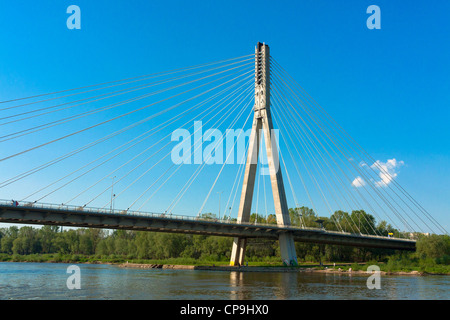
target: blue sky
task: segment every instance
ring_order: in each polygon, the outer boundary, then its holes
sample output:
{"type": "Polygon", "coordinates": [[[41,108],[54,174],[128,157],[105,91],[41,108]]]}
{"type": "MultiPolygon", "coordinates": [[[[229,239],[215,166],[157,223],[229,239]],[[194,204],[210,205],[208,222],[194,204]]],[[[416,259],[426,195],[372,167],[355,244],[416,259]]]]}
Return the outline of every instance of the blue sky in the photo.
{"type": "Polygon", "coordinates": [[[403,162],[396,179],[419,203],[449,230],[450,224],[450,187],[449,109],[450,99],[450,27],[448,23],[449,1],[435,1],[431,4],[423,1],[402,2],[396,1],[233,1],[51,1],[0,1],[0,100],[6,100],[199,64],[253,53],[255,44],[260,41],[270,45],[272,55],[338,123],[376,159],[384,162],[394,158],[403,162]],[[70,30],[66,27],[67,7],[74,4],[81,8],[81,30],[70,30]],[[367,7],[374,4],[381,8],[381,30],[370,30],[366,27],[367,7]]]}

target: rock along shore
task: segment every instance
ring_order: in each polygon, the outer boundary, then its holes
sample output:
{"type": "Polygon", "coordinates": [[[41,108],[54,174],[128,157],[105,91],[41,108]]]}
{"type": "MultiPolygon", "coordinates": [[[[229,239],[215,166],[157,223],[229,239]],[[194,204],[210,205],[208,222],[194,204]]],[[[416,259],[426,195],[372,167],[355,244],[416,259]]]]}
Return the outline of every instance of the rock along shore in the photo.
{"type": "Polygon", "coordinates": [[[253,272],[297,272],[303,268],[291,267],[248,267],[240,266],[242,267],[232,266],[205,266],[183,265],[159,264],[143,264],[127,263],[117,265],[120,267],[129,268],[152,269],[169,269],[192,270],[222,271],[253,272]]]}
{"type": "MultiPolygon", "coordinates": [[[[340,274],[369,274],[363,270],[344,270],[340,268],[337,269],[333,268],[319,269],[312,267],[273,267],[243,266],[239,267],[235,266],[205,266],[183,265],[157,264],[145,264],[125,263],[117,266],[127,268],[150,269],[166,269],[189,270],[223,271],[232,272],[309,272],[331,274],[331,273],[340,274]]],[[[404,272],[387,272],[381,271],[380,275],[423,275],[425,274],[418,271],[404,272]]]]}

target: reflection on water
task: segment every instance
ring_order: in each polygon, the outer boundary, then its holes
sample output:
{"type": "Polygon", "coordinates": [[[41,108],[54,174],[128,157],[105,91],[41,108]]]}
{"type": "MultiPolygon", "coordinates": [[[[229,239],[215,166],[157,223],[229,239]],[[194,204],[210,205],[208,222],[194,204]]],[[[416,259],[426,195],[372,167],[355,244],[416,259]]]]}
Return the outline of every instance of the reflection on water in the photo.
{"type": "Polygon", "coordinates": [[[69,264],[27,263],[0,263],[0,299],[140,299],[190,299],[223,299],[228,300],[317,299],[426,299],[449,300],[450,276],[381,276],[381,290],[369,290],[366,285],[367,275],[329,274],[322,274],[302,272],[273,273],[269,272],[227,272],[191,270],[143,269],[129,269],[108,265],[97,265],[79,264],[81,271],[81,290],[67,290],[66,281],[69,276],[66,271],[69,264]]]}

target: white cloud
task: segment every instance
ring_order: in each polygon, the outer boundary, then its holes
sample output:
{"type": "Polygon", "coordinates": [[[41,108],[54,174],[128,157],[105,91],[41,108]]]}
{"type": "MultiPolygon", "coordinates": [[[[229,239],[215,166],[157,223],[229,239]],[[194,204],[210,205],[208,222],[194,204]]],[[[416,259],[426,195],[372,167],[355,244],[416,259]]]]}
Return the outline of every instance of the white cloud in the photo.
{"type": "Polygon", "coordinates": [[[379,173],[380,181],[375,181],[375,186],[380,187],[385,187],[389,185],[393,180],[393,179],[397,177],[397,172],[398,168],[404,165],[404,161],[397,161],[394,157],[393,159],[389,159],[384,163],[379,160],[376,161],[371,167],[372,169],[381,171],[379,173]]]}
{"type": "Polygon", "coordinates": [[[357,187],[362,187],[366,185],[366,182],[359,176],[357,177],[353,180],[352,185],[353,186],[359,188],[357,187]]]}

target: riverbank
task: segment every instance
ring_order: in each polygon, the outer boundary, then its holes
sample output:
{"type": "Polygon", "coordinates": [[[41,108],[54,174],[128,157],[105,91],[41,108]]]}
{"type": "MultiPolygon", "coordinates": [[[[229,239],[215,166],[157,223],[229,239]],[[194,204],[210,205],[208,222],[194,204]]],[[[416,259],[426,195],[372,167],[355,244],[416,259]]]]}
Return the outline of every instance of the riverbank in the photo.
{"type": "Polygon", "coordinates": [[[240,266],[242,267],[232,266],[200,265],[183,265],[161,264],[145,264],[127,263],[122,264],[118,264],[119,267],[126,268],[151,269],[164,269],[187,270],[219,271],[236,272],[296,272],[301,269],[298,267],[269,266],[240,266]]]}
{"type": "MultiPolygon", "coordinates": [[[[160,264],[147,264],[126,263],[116,265],[123,268],[148,269],[164,269],[187,270],[194,270],[232,272],[307,272],[314,273],[337,274],[372,274],[372,272],[368,272],[364,270],[353,270],[351,267],[347,269],[332,267],[322,267],[300,266],[295,267],[277,266],[242,266],[238,267],[232,266],[219,266],[211,265],[213,266],[200,265],[196,266],[192,265],[182,265],[160,264]]],[[[421,276],[429,274],[425,272],[413,271],[408,272],[402,271],[392,272],[380,271],[380,275],[402,275],[421,276]]]]}
{"type": "Polygon", "coordinates": [[[51,263],[92,264],[103,264],[116,265],[120,267],[151,269],[173,269],[196,270],[252,272],[300,272],[333,273],[351,274],[366,273],[368,265],[376,265],[380,267],[380,273],[383,275],[450,275],[450,266],[442,264],[439,265],[433,264],[428,265],[415,263],[414,264],[407,261],[382,262],[372,261],[364,263],[324,263],[322,266],[316,263],[302,262],[298,267],[289,267],[283,266],[278,262],[249,262],[249,266],[233,267],[228,265],[226,261],[218,261],[202,260],[179,258],[174,258],[163,260],[129,260],[121,257],[111,258],[100,258],[97,256],[73,255],[49,254],[14,255],[0,254],[0,262],[28,262],[51,263]]]}

